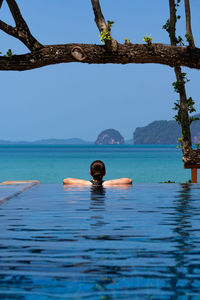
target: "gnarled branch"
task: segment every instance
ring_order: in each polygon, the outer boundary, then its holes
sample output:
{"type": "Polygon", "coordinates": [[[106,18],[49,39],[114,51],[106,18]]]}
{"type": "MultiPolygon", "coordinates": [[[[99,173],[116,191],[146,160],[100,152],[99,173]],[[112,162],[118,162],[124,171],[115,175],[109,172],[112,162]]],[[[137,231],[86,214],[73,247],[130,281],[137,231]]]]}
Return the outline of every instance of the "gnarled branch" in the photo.
{"type": "Polygon", "coordinates": [[[18,6],[15,0],[6,0],[13,17],[15,21],[16,27],[13,27],[7,24],[0,20],[0,29],[12,36],[13,36],[21,41],[26,45],[28,49],[32,51],[41,48],[42,46],[32,35],[25,21],[22,16],[18,6]]]}
{"type": "Polygon", "coordinates": [[[106,24],[103,14],[101,10],[101,6],[100,5],[99,0],[91,0],[95,17],[95,21],[100,33],[100,34],[107,33],[108,38],[105,41],[106,48],[110,50],[116,51],[117,49],[117,43],[113,38],[110,33],[110,26],[106,24]]]}
{"type": "Polygon", "coordinates": [[[18,38],[18,34],[17,29],[7,24],[1,20],[0,21],[0,29],[6,33],[14,37],[18,38]]]}
{"type": "Polygon", "coordinates": [[[145,44],[118,44],[117,51],[113,52],[107,51],[103,45],[83,44],[66,44],[62,45],[46,45],[42,48],[23,55],[14,55],[8,58],[0,56],[0,70],[14,70],[23,71],[38,68],[49,65],[62,63],[79,62],[93,64],[105,64],[109,63],[118,64],[143,63],[154,63],[161,64],[173,67],[183,65],[191,68],[200,69],[200,49],[196,48],[192,49],[188,47],[183,47],[158,44],[152,44],[150,49],[145,44]]]}

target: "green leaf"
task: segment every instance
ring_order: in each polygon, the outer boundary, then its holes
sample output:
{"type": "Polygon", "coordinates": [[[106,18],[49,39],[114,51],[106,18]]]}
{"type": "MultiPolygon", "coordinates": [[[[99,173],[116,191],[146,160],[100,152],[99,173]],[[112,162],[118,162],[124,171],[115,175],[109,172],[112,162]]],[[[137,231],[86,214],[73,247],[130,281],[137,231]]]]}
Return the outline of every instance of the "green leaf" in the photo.
{"type": "Polygon", "coordinates": [[[5,56],[10,58],[14,55],[13,54],[11,49],[7,49],[9,50],[7,51],[5,56]]]}

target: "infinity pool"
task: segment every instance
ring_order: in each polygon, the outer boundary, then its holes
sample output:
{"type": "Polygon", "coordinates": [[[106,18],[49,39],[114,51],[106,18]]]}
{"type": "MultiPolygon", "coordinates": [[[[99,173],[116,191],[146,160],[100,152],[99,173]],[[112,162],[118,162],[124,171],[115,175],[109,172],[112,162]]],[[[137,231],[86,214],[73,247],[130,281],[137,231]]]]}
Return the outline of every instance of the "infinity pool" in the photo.
{"type": "Polygon", "coordinates": [[[137,184],[132,187],[122,188],[116,187],[97,190],[88,187],[84,188],[72,187],[65,188],[58,184],[40,184],[3,203],[0,208],[0,299],[104,299],[200,299],[200,185],[176,184],[137,184]]]}

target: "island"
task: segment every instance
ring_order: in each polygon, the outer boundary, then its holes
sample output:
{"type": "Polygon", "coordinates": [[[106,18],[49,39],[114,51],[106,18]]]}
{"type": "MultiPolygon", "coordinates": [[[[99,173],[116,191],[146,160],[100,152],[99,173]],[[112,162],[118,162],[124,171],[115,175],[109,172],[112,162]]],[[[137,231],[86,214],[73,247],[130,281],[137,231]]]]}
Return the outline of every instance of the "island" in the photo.
{"type": "Polygon", "coordinates": [[[114,129],[109,129],[102,131],[98,136],[96,141],[95,142],[96,145],[117,145],[126,143],[124,141],[124,140],[123,136],[120,133],[120,132],[114,129]]]}
{"type": "MultiPolygon", "coordinates": [[[[159,121],[155,121],[143,127],[137,127],[134,132],[133,135],[133,143],[136,144],[177,144],[177,140],[182,136],[181,130],[181,126],[174,120],[166,121],[167,120],[163,120],[159,121]]],[[[196,120],[198,121],[194,121],[191,125],[191,131],[192,143],[196,144],[200,143],[200,120],[196,120]]],[[[193,116],[199,118],[200,118],[200,114],[193,116]]]]}
{"type": "Polygon", "coordinates": [[[14,141],[4,140],[0,140],[0,145],[8,145],[6,146],[13,145],[19,145],[26,146],[24,145],[31,146],[35,146],[33,145],[42,146],[61,145],[90,145],[94,143],[92,142],[86,141],[82,139],[78,138],[60,139],[52,138],[50,139],[44,139],[33,141],[14,141]]]}

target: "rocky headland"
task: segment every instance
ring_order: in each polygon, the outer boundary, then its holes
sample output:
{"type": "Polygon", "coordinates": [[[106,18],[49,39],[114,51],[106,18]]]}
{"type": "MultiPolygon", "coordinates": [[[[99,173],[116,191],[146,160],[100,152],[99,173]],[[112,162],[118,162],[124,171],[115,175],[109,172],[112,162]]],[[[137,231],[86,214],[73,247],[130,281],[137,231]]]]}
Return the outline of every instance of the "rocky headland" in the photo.
{"type": "MultiPolygon", "coordinates": [[[[136,144],[177,144],[177,140],[182,136],[181,129],[180,125],[174,120],[166,121],[167,120],[163,120],[159,121],[155,121],[143,127],[137,127],[134,132],[133,135],[133,143],[136,144]]],[[[200,120],[196,120],[198,121],[194,121],[191,125],[191,133],[192,143],[200,143],[200,120]]],[[[193,116],[200,118],[200,114],[193,116]]]]}
{"type": "Polygon", "coordinates": [[[95,144],[97,145],[115,145],[124,144],[124,139],[120,132],[114,129],[108,129],[103,131],[98,135],[96,142],[95,140],[95,144]]]}

